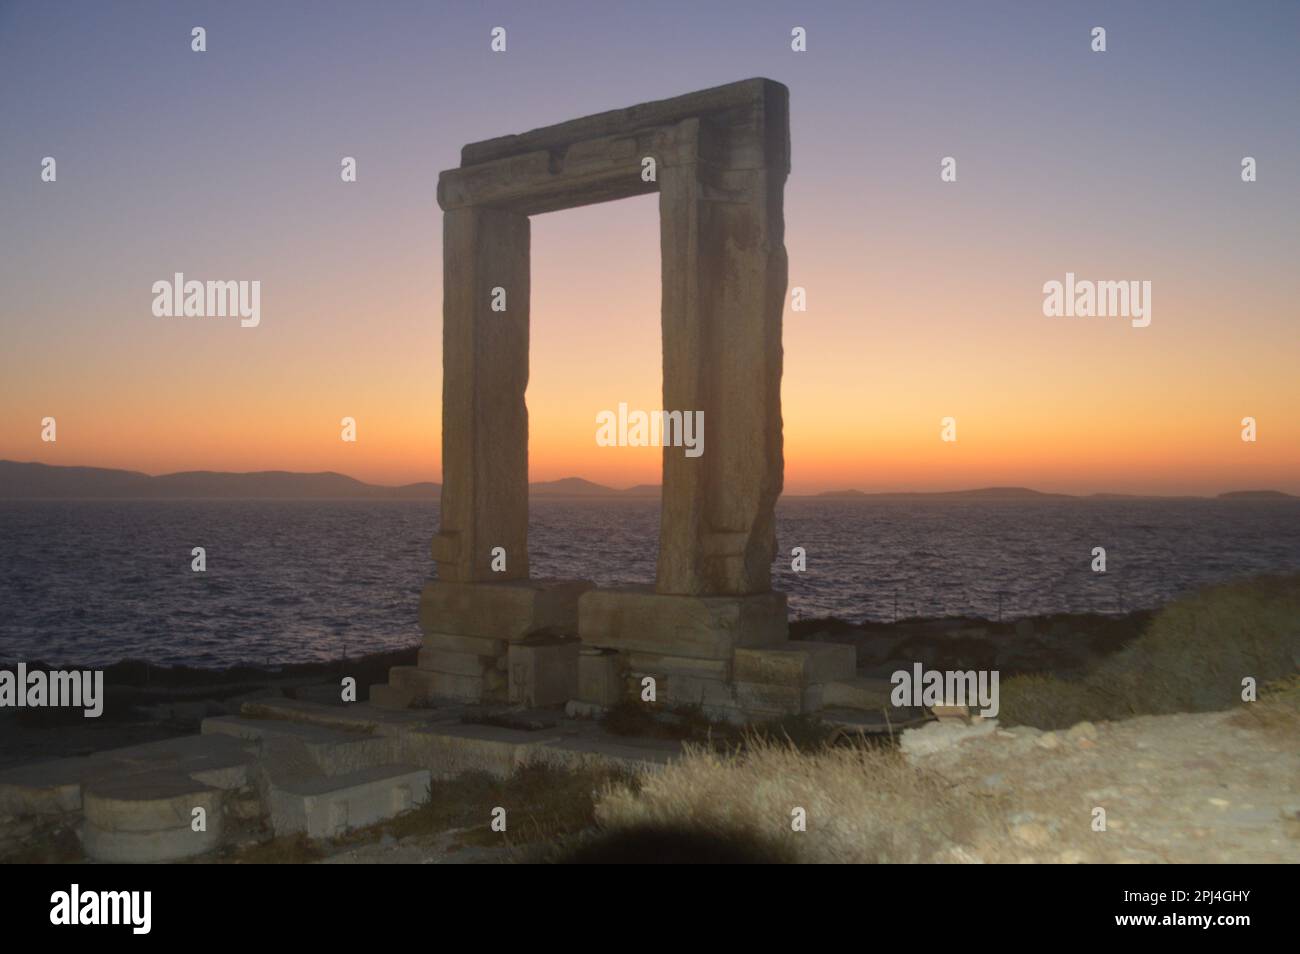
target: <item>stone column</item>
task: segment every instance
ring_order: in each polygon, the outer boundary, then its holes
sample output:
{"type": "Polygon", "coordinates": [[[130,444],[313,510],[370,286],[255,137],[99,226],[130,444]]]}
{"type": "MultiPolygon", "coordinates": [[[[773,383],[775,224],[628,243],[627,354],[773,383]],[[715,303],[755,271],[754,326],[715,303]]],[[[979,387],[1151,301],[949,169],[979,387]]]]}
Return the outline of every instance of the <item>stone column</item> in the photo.
{"type": "Polygon", "coordinates": [[[720,168],[701,148],[692,162],[667,166],[659,171],[663,291],[662,314],[665,410],[703,410],[703,455],[690,459],[681,447],[664,447],[662,516],[656,590],[660,594],[703,595],[747,595],[770,591],[770,565],[775,553],[774,506],[782,488],[783,470],[780,383],[782,371],[782,316],[787,277],[782,206],[787,167],[783,153],[752,168],[720,168]]]}
{"type": "Polygon", "coordinates": [[[444,266],[443,399],[441,529],[432,546],[440,580],[454,582],[504,581],[528,578],[527,530],[528,516],[528,425],[525,392],[528,380],[530,224],[527,215],[472,206],[444,211],[444,266]],[[498,546],[506,550],[506,571],[492,572],[492,550],[498,546]],[[505,290],[505,311],[493,311],[494,289],[505,290]]]}

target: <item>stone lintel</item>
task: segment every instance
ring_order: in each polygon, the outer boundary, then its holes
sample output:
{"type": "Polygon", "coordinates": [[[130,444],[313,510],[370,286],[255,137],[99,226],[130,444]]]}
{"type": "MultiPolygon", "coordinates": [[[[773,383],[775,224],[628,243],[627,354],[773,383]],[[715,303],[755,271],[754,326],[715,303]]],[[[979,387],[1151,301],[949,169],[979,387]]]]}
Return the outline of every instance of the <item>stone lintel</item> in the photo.
{"type": "Polygon", "coordinates": [[[674,125],[690,118],[708,118],[717,127],[735,131],[745,147],[727,164],[735,168],[774,167],[783,172],[789,172],[790,145],[788,115],[788,90],[783,84],[764,78],[753,78],[678,96],[596,114],[526,132],[467,144],[461,152],[461,168],[540,151],[562,157],[579,142],[630,135],[650,128],[674,125]]]}
{"type": "MultiPolygon", "coordinates": [[[[788,89],[768,79],[754,79],[615,111],[465,146],[460,167],[441,172],[437,191],[439,206],[445,210],[473,207],[506,210],[516,214],[531,215],[655,192],[659,182],[642,179],[642,159],[654,156],[658,169],[690,167],[705,181],[718,183],[717,199],[728,202],[727,171],[767,170],[783,181],[789,170],[788,89]]],[[[732,201],[749,201],[740,195],[732,201]]]]}
{"type": "Polygon", "coordinates": [[[440,173],[437,199],[444,210],[472,206],[508,209],[514,213],[531,215],[651,193],[657,190],[657,170],[666,166],[719,161],[716,138],[701,130],[699,119],[689,119],[675,125],[636,131],[628,135],[606,137],[573,144],[562,158],[544,150],[489,161],[440,173]],[[646,156],[656,159],[656,179],[648,181],[642,177],[642,161],[646,156]]]}

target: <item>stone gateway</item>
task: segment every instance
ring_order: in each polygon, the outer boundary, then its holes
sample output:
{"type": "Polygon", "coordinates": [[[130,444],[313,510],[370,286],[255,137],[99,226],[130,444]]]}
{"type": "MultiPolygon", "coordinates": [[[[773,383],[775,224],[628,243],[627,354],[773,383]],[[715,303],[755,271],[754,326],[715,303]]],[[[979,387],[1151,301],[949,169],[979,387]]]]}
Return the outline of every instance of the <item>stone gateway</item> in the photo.
{"type": "Polygon", "coordinates": [[[768,79],[753,79],[464,146],[459,167],[440,174],[437,199],[444,212],[443,467],[441,526],[431,548],[438,574],[421,593],[420,620],[425,637],[417,667],[394,667],[388,684],[371,690],[376,703],[402,707],[446,700],[544,705],[570,703],[596,710],[639,695],[645,676],[655,679],[657,702],[671,706],[698,705],[717,716],[737,719],[820,708],[823,684],[855,675],[852,647],[788,642],[785,598],[771,589],[770,568],[775,555],[774,507],[782,488],[782,316],[787,279],[782,192],[791,166],[787,88],[768,79]],[[659,192],[664,407],[698,413],[709,431],[707,451],[694,456],[664,445],[660,542],[654,586],[600,589],[588,582],[533,579],[528,561],[528,427],[530,215],[659,192]]]}

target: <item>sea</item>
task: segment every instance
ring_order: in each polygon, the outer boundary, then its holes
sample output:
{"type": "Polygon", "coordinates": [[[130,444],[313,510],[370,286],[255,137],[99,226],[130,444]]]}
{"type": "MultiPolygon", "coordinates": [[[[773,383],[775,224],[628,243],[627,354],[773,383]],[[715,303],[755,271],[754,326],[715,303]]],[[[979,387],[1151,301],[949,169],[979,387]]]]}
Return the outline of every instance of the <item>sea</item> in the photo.
{"type": "MultiPolygon", "coordinates": [[[[418,644],[417,606],[421,587],[435,572],[429,544],[440,523],[437,501],[136,500],[0,500],[0,660],[100,666],[128,658],[201,667],[322,661],[418,644]],[[205,572],[192,570],[196,546],[204,548],[205,572]]],[[[1117,614],[1157,606],[1208,583],[1267,573],[1300,571],[1300,499],[1131,499],[1059,498],[992,500],[930,498],[900,499],[784,498],[778,505],[778,557],[773,566],[773,586],[788,593],[792,619],[834,617],[850,621],[962,616],[1004,620],[1061,612],[1117,614]],[[806,569],[794,571],[790,552],[798,546],[805,553],[806,569]],[[1105,548],[1106,572],[1093,571],[1096,547],[1105,548]]],[[[533,499],[530,508],[530,564],[533,577],[590,579],[600,586],[654,581],[660,505],[655,499],[533,499]]]]}

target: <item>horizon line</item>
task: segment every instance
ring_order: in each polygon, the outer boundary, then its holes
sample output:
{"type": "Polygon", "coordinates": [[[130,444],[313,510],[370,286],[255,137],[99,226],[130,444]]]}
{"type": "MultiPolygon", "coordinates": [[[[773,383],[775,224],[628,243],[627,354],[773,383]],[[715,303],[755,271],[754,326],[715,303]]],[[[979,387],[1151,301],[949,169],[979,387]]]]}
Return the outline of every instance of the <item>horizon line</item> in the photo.
{"type": "MultiPolygon", "coordinates": [[[[1096,491],[1077,493],[1039,490],[1025,485],[996,484],[984,486],[933,490],[890,490],[868,491],[846,487],[796,493],[781,492],[780,496],[793,498],[850,497],[948,496],[1004,493],[1010,495],[1077,498],[1107,497],[1159,499],[1218,499],[1224,496],[1270,496],[1296,499],[1297,495],[1274,488],[1232,488],[1213,494],[1096,491]]],[[[441,497],[442,482],[438,480],[423,480],[397,484],[376,484],[336,471],[296,471],[277,469],[246,471],[228,471],[204,469],[175,471],[153,474],[144,471],[84,464],[51,464],[40,461],[21,461],[0,458],[0,464],[66,470],[87,470],[138,476],[151,480],[185,476],[209,475],[217,477],[253,477],[275,475],[294,477],[337,477],[357,484],[364,488],[381,491],[400,491],[425,486],[436,487],[441,497]]],[[[597,491],[622,494],[641,489],[662,493],[662,483],[638,483],[623,487],[607,485],[576,475],[529,481],[529,487],[577,482],[597,491]]],[[[28,497],[6,497],[2,499],[43,499],[28,497]]],[[[591,494],[576,493],[571,496],[587,496],[591,494]]]]}

